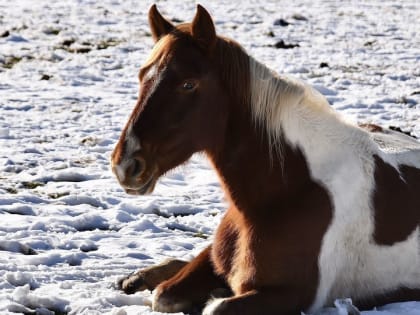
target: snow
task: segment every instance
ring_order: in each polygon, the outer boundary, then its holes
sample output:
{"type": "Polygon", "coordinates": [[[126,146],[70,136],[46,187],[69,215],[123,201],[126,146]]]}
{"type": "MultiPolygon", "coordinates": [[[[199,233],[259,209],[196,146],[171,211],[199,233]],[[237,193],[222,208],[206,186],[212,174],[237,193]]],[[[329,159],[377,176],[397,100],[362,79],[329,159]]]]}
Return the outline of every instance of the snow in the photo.
{"type": "MultiPolygon", "coordinates": [[[[150,310],[151,292],[143,292],[128,296],[115,289],[117,278],[171,257],[189,260],[209,244],[226,205],[216,176],[203,156],[196,154],[187,165],[178,168],[162,178],[151,197],[127,196],[117,183],[109,168],[110,155],[138,95],[137,72],[152,46],[147,20],[148,1],[128,0],[12,1],[0,0],[0,313],[79,314],[157,314],[150,310]]],[[[419,4],[416,0],[402,1],[337,2],[324,0],[308,1],[245,1],[203,0],[202,4],[213,14],[218,32],[236,39],[255,57],[279,72],[292,74],[309,82],[328,98],[333,107],[354,121],[398,127],[420,138],[419,4]],[[282,40],[287,45],[300,45],[291,49],[276,49],[274,45],[282,40]],[[290,24],[279,23],[279,18],[290,24]]],[[[195,8],[194,2],[158,1],[159,9],[167,16],[182,21],[192,20],[195,8]]],[[[364,315],[420,315],[420,302],[395,303],[362,313],[364,315]]],[[[349,300],[338,300],[334,308],[325,309],[317,315],[345,315],[354,312],[349,300]]]]}

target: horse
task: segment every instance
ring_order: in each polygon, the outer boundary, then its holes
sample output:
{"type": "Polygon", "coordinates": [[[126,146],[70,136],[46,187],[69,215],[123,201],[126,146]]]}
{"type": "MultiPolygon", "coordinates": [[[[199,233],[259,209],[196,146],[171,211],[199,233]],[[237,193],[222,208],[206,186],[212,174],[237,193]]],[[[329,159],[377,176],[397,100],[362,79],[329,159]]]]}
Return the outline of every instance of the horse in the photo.
{"type": "Polygon", "coordinates": [[[202,309],[202,314],[298,314],[302,311],[311,313],[331,304],[339,297],[351,298],[360,309],[397,301],[420,300],[420,144],[408,136],[373,125],[359,126],[351,124],[333,110],[324,96],[306,83],[275,72],[253,58],[235,41],[216,34],[214,23],[209,13],[199,4],[192,22],[175,25],[163,17],[153,4],[148,14],[151,31],[155,44],[149,57],[139,71],[140,91],[137,103],[111,156],[112,169],[122,187],[130,194],[140,195],[152,193],[159,176],[188,160],[195,152],[204,152],[218,175],[229,205],[210,246],[189,262],[177,261],[137,273],[123,280],[120,285],[127,293],[146,288],[153,289],[152,310],[164,312],[189,312],[202,309]]]}

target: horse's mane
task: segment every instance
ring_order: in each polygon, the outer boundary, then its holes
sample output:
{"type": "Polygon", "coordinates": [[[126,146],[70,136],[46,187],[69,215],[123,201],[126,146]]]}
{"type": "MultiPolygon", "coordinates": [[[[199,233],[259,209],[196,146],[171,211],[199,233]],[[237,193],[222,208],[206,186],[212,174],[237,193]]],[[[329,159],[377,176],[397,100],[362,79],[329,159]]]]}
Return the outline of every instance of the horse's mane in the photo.
{"type": "Polygon", "coordinates": [[[262,129],[267,136],[272,153],[281,158],[282,145],[284,137],[283,131],[292,110],[307,121],[321,121],[322,117],[339,121],[336,114],[330,107],[324,96],[310,86],[298,80],[278,74],[253,58],[238,44],[232,40],[220,37],[218,39],[217,50],[214,55],[219,64],[222,79],[236,102],[247,106],[257,127],[262,129]]]}
{"type": "Polygon", "coordinates": [[[250,93],[251,89],[251,75],[249,70],[251,61],[249,56],[240,44],[228,38],[220,37],[219,35],[215,49],[215,50],[212,54],[213,61],[219,70],[221,79],[227,91],[232,99],[237,104],[241,106],[247,106],[252,102],[250,93]]]}
{"type": "Polygon", "coordinates": [[[281,155],[282,133],[282,123],[287,109],[294,105],[297,105],[304,97],[305,88],[303,84],[289,78],[280,76],[273,71],[250,56],[249,57],[250,61],[251,103],[250,101],[251,112],[257,125],[266,131],[271,149],[275,150],[277,154],[281,155]]]}

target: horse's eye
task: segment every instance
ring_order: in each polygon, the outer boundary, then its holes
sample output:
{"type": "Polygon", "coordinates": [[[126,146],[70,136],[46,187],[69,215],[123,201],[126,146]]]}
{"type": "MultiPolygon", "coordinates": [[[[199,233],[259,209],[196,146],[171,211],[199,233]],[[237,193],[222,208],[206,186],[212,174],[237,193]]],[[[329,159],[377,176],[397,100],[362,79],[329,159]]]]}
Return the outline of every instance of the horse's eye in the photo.
{"type": "Polygon", "coordinates": [[[190,81],[187,81],[183,83],[183,89],[186,90],[191,90],[195,87],[194,83],[190,81]]]}

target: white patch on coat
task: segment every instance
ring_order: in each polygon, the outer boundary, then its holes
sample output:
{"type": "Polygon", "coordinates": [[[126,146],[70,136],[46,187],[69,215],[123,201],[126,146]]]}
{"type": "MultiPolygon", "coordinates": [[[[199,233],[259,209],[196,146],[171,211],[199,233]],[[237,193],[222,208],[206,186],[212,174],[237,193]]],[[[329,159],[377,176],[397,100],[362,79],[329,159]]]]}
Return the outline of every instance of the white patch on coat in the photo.
{"type": "MultiPolygon", "coordinates": [[[[407,240],[390,246],[383,246],[375,244],[372,237],[374,229],[374,214],[371,203],[375,187],[374,178],[374,153],[398,169],[398,165],[405,159],[401,156],[393,156],[380,149],[369,133],[344,121],[330,106],[324,96],[309,86],[301,82],[276,75],[261,64],[250,58],[252,112],[257,123],[265,127],[272,142],[278,146],[278,140],[284,137],[291,145],[300,148],[306,158],[312,177],[328,191],[333,204],[333,216],[332,221],[322,241],[321,251],[318,259],[319,263],[320,277],[315,299],[308,311],[312,312],[340,297],[350,297],[354,299],[380,294],[397,289],[402,286],[410,288],[420,288],[420,246],[419,227],[414,231],[407,240]]],[[[409,160],[420,167],[420,161],[416,163],[411,156],[409,160]]]]}

